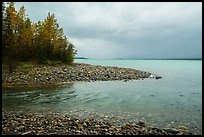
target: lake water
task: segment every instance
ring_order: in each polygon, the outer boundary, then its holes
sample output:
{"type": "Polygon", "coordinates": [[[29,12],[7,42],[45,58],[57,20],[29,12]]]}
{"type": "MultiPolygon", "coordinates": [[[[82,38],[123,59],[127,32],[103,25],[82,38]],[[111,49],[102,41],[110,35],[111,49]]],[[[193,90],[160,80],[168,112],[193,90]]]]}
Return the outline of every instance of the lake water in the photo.
{"type": "Polygon", "coordinates": [[[188,127],[193,132],[197,134],[202,134],[202,60],[107,60],[85,59],[79,59],[74,62],[86,63],[100,65],[124,67],[145,70],[162,76],[162,79],[155,80],[157,79],[132,80],[127,82],[121,81],[107,81],[85,82],[75,82],[72,84],[54,88],[22,89],[3,90],[2,95],[2,109],[19,110],[36,110],[45,111],[49,110],[56,111],[61,113],[82,111],[95,112],[102,114],[116,115],[133,122],[141,119],[152,126],[163,127],[175,127],[178,125],[183,125],[188,127]]]}

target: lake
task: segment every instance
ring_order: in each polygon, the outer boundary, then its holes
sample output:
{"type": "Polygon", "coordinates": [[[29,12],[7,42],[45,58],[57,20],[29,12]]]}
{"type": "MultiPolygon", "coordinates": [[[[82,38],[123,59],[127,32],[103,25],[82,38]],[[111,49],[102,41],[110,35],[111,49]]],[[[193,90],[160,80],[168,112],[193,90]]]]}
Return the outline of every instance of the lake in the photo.
{"type": "Polygon", "coordinates": [[[60,113],[76,112],[80,113],[85,112],[102,114],[107,115],[116,115],[126,120],[133,122],[140,120],[140,119],[153,126],[160,127],[175,127],[178,125],[182,125],[186,126],[196,134],[202,134],[202,60],[113,60],[91,59],[78,59],[74,62],[82,63],[86,63],[98,65],[113,66],[132,68],[149,71],[150,72],[162,76],[162,79],[151,79],[124,81],[106,81],[84,82],[75,82],[71,84],[53,88],[20,89],[3,89],[2,96],[2,109],[9,110],[21,110],[50,111],[56,111],[60,113]]]}

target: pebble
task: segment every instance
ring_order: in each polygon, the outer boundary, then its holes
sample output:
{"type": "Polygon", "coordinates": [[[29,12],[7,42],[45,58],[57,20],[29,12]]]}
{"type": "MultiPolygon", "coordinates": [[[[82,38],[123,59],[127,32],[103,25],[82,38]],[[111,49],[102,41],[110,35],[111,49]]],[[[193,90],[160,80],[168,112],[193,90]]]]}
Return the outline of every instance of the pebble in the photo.
{"type": "Polygon", "coordinates": [[[177,126],[177,129],[184,131],[189,129],[188,128],[182,125],[177,126]]]}
{"type": "Polygon", "coordinates": [[[172,128],[163,128],[164,131],[175,134],[179,133],[179,130],[172,128]]]}

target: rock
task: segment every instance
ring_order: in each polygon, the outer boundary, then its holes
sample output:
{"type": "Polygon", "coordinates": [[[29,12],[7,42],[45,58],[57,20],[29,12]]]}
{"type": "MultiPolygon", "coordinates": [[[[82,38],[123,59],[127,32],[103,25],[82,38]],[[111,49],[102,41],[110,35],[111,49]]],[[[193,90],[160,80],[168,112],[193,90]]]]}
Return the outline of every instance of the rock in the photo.
{"type": "Polygon", "coordinates": [[[186,126],[180,125],[176,127],[178,128],[176,129],[183,131],[187,131],[188,129],[186,126]]]}
{"type": "Polygon", "coordinates": [[[34,131],[28,131],[21,134],[22,135],[28,135],[32,133],[34,131]]]}
{"type": "Polygon", "coordinates": [[[101,126],[99,125],[95,125],[96,128],[99,128],[101,126]]]}
{"type": "Polygon", "coordinates": [[[125,79],[124,82],[127,82],[129,80],[125,79]]]}
{"type": "Polygon", "coordinates": [[[161,129],[167,132],[169,132],[175,134],[179,133],[179,130],[172,128],[165,128],[161,129]]]}
{"type": "Polygon", "coordinates": [[[141,120],[140,119],[137,123],[137,125],[142,126],[140,127],[145,127],[145,123],[141,120]]]}
{"type": "Polygon", "coordinates": [[[50,80],[51,78],[52,77],[47,77],[46,80],[50,80]]]}
{"type": "Polygon", "coordinates": [[[85,121],[83,124],[84,127],[87,127],[87,125],[85,121]]]}
{"type": "Polygon", "coordinates": [[[158,79],[163,78],[161,76],[157,76],[154,78],[158,79]]]}
{"type": "Polygon", "coordinates": [[[154,78],[154,75],[151,74],[149,77],[150,78],[154,78]]]}
{"type": "Polygon", "coordinates": [[[65,72],[67,72],[69,70],[65,68],[65,69],[62,70],[65,72]]]}

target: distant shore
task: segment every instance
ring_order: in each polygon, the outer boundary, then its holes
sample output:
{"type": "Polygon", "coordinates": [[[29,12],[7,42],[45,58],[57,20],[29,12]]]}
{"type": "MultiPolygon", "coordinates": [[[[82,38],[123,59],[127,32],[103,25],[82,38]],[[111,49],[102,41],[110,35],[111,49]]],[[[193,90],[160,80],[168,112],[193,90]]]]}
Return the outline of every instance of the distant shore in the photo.
{"type": "Polygon", "coordinates": [[[94,81],[101,81],[124,80],[125,82],[129,80],[135,80],[147,78],[154,78],[158,79],[162,77],[158,76],[153,77],[153,75],[149,72],[144,71],[130,68],[125,68],[109,66],[105,66],[95,65],[80,63],[75,63],[72,65],[61,65],[63,64],[50,66],[48,65],[40,65],[34,66],[27,68],[17,68],[14,72],[10,74],[6,68],[3,68],[2,73],[2,87],[5,88],[31,87],[51,86],[56,85],[67,83],[71,83],[75,81],[83,81],[87,82],[94,81]]]}

